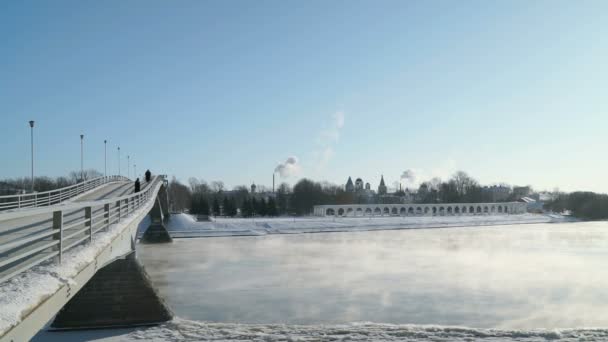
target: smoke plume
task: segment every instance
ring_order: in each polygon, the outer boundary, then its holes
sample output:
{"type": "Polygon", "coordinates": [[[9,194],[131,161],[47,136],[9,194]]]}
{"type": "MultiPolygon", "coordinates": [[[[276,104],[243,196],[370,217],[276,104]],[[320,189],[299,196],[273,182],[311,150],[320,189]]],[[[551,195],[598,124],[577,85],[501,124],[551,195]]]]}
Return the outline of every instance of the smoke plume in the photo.
{"type": "Polygon", "coordinates": [[[404,170],[400,177],[400,179],[413,184],[415,181],[415,174],[413,170],[409,169],[405,171],[404,170]]]}
{"type": "Polygon", "coordinates": [[[281,178],[284,178],[295,175],[300,171],[300,165],[297,157],[293,156],[289,157],[288,157],[286,161],[277,165],[275,169],[275,172],[279,174],[281,178]]]}

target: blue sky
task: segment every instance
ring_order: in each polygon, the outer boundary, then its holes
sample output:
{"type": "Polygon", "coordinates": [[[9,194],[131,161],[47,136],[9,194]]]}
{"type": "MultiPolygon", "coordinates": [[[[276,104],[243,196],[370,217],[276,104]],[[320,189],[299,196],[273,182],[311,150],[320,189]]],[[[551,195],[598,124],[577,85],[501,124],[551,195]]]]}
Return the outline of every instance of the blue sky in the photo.
{"type": "Polygon", "coordinates": [[[29,175],[29,119],[36,120],[36,173],[57,176],[80,168],[79,134],[85,134],[85,166],[103,170],[103,139],[109,139],[108,169],[117,172],[116,145],[121,145],[124,167],[128,153],[142,172],[145,167],[186,180],[191,176],[224,181],[229,187],[254,182],[270,185],[274,168],[292,155],[299,160],[288,183],[305,176],[343,184],[348,176],[361,177],[376,187],[381,173],[391,185],[405,169],[413,169],[419,180],[434,176],[446,177],[461,168],[483,183],[530,184],[539,189],[588,190],[608,192],[606,131],[608,124],[608,1],[136,1],[128,1],[0,1],[0,101],[2,160],[0,178],[29,175]]]}

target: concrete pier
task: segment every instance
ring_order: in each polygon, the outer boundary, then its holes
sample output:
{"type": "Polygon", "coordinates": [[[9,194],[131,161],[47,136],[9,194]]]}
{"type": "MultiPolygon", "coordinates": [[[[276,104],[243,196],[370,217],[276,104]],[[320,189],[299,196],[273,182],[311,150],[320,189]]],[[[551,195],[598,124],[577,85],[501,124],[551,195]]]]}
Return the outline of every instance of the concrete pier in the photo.
{"type": "Polygon", "coordinates": [[[150,281],[142,266],[137,261],[134,252],[125,258],[116,260],[98,271],[95,275],[59,312],[51,326],[56,329],[77,329],[115,327],[158,324],[172,319],[173,315],[151,285],[150,281]]]}

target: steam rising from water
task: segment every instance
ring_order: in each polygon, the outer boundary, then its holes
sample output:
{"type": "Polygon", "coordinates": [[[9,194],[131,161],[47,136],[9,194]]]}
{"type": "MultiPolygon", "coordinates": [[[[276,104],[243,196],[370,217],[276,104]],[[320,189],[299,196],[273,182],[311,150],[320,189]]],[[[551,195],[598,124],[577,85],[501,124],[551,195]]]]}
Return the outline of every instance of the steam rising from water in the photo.
{"type": "Polygon", "coordinates": [[[491,228],[461,228],[302,235],[178,240],[173,245],[157,246],[140,245],[138,252],[152,279],[178,316],[191,319],[219,322],[251,323],[334,324],[367,321],[401,324],[429,324],[483,328],[518,329],[608,327],[605,309],[608,305],[608,270],[605,266],[608,255],[608,222],[549,225],[504,226],[491,228]]]}

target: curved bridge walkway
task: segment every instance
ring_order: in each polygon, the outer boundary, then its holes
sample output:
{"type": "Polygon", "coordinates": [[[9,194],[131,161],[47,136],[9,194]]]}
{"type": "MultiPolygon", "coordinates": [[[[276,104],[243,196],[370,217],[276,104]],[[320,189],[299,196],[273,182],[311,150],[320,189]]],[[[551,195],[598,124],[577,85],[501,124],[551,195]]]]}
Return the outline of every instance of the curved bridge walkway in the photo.
{"type": "MultiPolygon", "coordinates": [[[[95,276],[98,271],[111,264],[132,254],[135,248],[137,227],[150,211],[158,211],[153,217],[159,218],[160,225],[168,212],[167,203],[166,180],[161,176],[154,176],[149,183],[142,183],[140,192],[134,194],[134,183],[122,179],[104,183],[61,202],[40,207],[21,208],[17,210],[0,211],[0,306],[4,312],[0,313],[0,341],[19,341],[29,339],[62,309],[95,276]],[[41,284],[27,284],[33,279],[44,279],[51,275],[58,285],[48,293],[40,293],[41,284]],[[15,304],[23,303],[22,308],[15,304]]],[[[105,271],[104,282],[109,283],[108,278],[114,271],[105,271]]],[[[134,281],[139,284],[146,278],[140,274],[134,281]]],[[[112,302],[113,298],[103,298],[99,306],[103,306],[104,302],[112,302]]],[[[145,289],[153,298],[155,293],[144,284],[145,289]]],[[[115,307],[110,307],[105,314],[111,316],[115,307]]],[[[138,267],[129,266],[126,268],[137,271],[138,267]]],[[[127,290],[140,293],[141,285],[137,285],[137,291],[127,290]]],[[[168,317],[166,312],[161,317],[168,317]]]]}
{"type": "MultiPolygon", "coordinates": [[[[0,213],[0,283],[23,271],[44,261],[55,255],[53,249],[39,249],[54,241],[52,212],[56,209],[62,209],[64,203],[40,208],[23,209],[15,212],[8,212],[0,213]]],[[[133,193],[134,186],[132,181],[121,180],[102,185],[69,201],[71,203],[95,201],[120,197],[133,193]]],[[[63,210],[64,239],[63,243],[70,244],[84,236],[86,232],[73,233],[83,229],[86,225],[85,218],[85,211],[80,209],[63,210]]],[[[97,215],[103,210],[103,206],[94,210],[93,215],[97,215]]]]}

